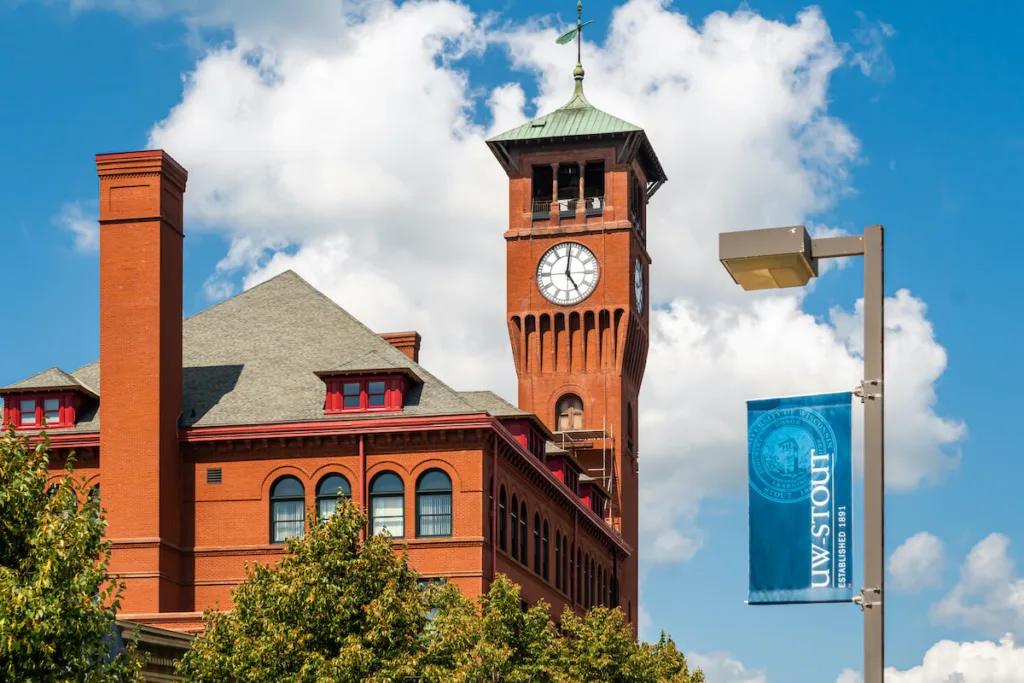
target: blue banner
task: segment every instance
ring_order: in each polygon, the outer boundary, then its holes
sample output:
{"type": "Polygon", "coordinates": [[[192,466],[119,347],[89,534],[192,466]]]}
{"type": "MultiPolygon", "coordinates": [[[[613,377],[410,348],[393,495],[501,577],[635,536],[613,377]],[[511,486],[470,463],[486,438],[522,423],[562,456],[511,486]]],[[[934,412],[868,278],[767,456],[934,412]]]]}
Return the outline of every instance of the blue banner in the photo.
{"type": "Polygon", "coordinates": [[[844,602],[852,600],[853,561],[851,423],[851,392],[748,401],[749,561],[749,604],[844,602]]]}

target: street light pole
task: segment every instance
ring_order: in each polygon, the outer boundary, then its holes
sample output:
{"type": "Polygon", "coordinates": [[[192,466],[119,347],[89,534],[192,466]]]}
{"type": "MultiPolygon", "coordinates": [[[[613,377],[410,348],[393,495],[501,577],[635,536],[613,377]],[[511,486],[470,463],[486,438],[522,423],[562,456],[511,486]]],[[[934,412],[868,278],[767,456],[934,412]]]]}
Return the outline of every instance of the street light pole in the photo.
{"type": "Polygon", "coordinates": [[[817,275],[817,260],[863,255],[864,261],[864,378],[856,393],[864,403],[864,585],[860,594],[853,599],[864,609],[864,683],[883,683],[885,658],[884,653],[884,397],[884,228],[880,225],[866,227],[863,235],[811,239],[802,226],[720,234],[720,259],[737,283],[749,290],[802,286],[817,275]]]}
{"type": "Polygon", "coordinates": [[[882,225],[866,227],[864,235],[864,381],[862,388],[862,398],[864,402],[864,418],[865,556],[863,602],[865,616],[864,627],[864,671],[865,683],[883,683],[884,671],[884,393],[884,233],[882,225]]]}

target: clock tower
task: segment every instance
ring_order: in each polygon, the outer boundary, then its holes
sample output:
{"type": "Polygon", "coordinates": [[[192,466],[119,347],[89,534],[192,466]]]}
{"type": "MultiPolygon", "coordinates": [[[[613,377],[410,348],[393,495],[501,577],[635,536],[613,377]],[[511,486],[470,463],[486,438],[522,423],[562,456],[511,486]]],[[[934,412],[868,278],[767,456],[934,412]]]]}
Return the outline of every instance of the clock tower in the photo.
{"type": "Polygon", "coordinates": [[[518,380],[518,407],[537,416],[556,434],[555,446],[571,453],[583,470],[582,480],[604,487],[612,502],[604,515],[633,550],[629,556],[617,558],[615,599],[636,629],[638,605],[638,399],[649,347],[649,309],[646,205],[667,178],[644,130],[595,108],[583,94],[584,70],[578,61],[575,71],[575,90],[569,102],[553,112],[489,139],[486,143],[509,176],[509,225],[505,235],[507,250],[507,321],[518,380]]]}

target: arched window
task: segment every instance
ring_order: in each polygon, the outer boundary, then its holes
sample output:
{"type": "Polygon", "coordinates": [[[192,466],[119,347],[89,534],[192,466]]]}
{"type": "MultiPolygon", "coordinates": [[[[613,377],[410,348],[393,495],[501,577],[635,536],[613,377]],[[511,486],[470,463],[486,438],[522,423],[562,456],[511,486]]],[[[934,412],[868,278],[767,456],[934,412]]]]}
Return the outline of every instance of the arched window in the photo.
{"type": "Polygon", "coordinates": [[[584,605],[588,610],[591,605],[591,599],[592,595],[591,586],[591,564],[589,556],[584,556],[583,561],[584,570],[583,571],[583,584],[584,605]]]}
{"type": "Polygon", "coordinates": [[[317,487],[317,520],[323,522],[330,518],[336,511],[339,497],[351,498],[351,489],[348,480],[340,474],[331,473],[321,479],[317,487]]]}
{"type": "Polygon", "coordinates": [[[605,567],[603,571],[603,590],[604,602],[605,606],[610,606],[609,585],[609,576],[607,567],[605,567]]]}
{"type": "Polygon", "coordinates": [[[555,541],[555,585],[557,590],[562,590],[561,549],[561,535],[560,530],[556,530],[555,541]]]}
{"type": "Polygon", "coordinates": [[[592,557],[590,560],[590,572],[589,576],[590,580],[590,601],[592,607],[596,604],[596,598],[597,600],[596,589],[595,562],[592,557]]]}
{"type": "Polygon", "coordinates": [[[582,590],[583,584],[582,580],[583,566],[581,549],[577,548],[576,551],[575,579],[576,579],[575,594],[575,601],[582,604],[583,600],[582,590]]]}
{"type": "Polygon", "coordinates": [[[542,551],[543,555],[542,568],[542,575],[545,580],[549,580],[549,555],[548,524],[546,519],[543,524],[542,543],[542,551]]]}
{"type": "Polygon", "coordinates": [[[633,413],[633,409],[631,404],[627,404],[627,417],[625,433],[626,431],[626,451],[632,454],[635,441],[634,438],[635,433],[633,413]]]}
{"type": "Polygon", "coordinates": [[[506,528],[507,524],[506,493],[504,486],[501,485],[499,495],[499,517],[498,521],[499,527],[498,531],[499,539],[499,546],[502,550],[506,550],[506,528]]]}
{"type": "Polygon", "coordinates": [[[271,543],[278,544],[286,542],[289,538],[296,537],[301,538],[304,534],[305,521],[304,517],[305,507],[304,488],[301,482],[293,476],[286,476],[276,480],[271,489],[271,543]]]}
{"type": "Polygon", "coordinates": [[[541,529],[539,513],[535,513],[534,520],[534,572],[539,575],[541,572],[541,529]]]}
{"type": "Polygon", "coordinates": [[[562,584],[561,589],[568,595],[570,591],[570,575],[569,571],[570,555],[568,551],[568,535],[562,537],[562,584]]]}
{"type": "Polygon", "coordinates": [[[402,479],[393,472],[386,471],[376,475],[371,482],[369,494],[370,502],[370,519],[371,533],[375,535],[386,531],[394,538],[404,538],[404,485],[402,479]]]}
{"type": "Polygon", "coordinates": [[[572,394],[566,394],[559,399],[556,409],[557,425],[557,431],[583,430],[583,403],[579,396],[572,394]]]}
{"type": "Polygon", "coordinates": [[[95,519],[99,521],[102,517],[102,509],[100,503],[100,485],[98,483],[90,489],[89,495],[91,500],[95,501],[96,506],[95,511],[95,519]]]}
{"type": "Polygon", "coordinates": [[[519,547],[519,535],[518,512],[518,499],[516,495],[513,495],[511,501],[511,555],[513,559],[518,559],[519,547]]]}
{"type": "Polygon", "coordinates": [[[525,501],[521,502],[520,517],[520,560],[524,565],[528,565],[527,558],[528,537],[527,508],[525,501]]]}
{"type": "Polygon", "coordinates": [[[450,477],[443,471],[438,469],[426,471],[419,479],[416,488],[417,524],[417,537],[452,537],[452,486],[450,477]]]}

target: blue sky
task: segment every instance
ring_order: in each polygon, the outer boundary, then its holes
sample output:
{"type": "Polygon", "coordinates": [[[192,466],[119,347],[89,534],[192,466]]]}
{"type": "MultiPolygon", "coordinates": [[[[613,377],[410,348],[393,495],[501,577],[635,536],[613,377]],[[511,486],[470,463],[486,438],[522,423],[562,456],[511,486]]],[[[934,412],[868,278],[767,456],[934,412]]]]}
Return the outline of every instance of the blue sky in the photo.
{"type": "MultiPolygon", "coordinates": [[[[779,34],[777,51],[742,38],[743,7],[706,1],[670,4],[587,1],[584,14],[597,20],[588,36],[588,94],[598,106],[647,127],[671,179],[651,203],[652,293],[665,343],[647,370],[640,441],[649,443],[650,505],[666,498],[657,480],[670,479],[683,493],[664,519],[648,521],[643,604],[652,634],[665,627],[685,650],[706,657],[722,681],[811,683],[860,667],[860,613],[854,606],[746,607],[746,497],[734,463],[744,427],[741,401],[779,384],[766,369],[755,381],[741,378],[778,359],[735,336],[742,321],[767,323],[760,301],[733,291],[708,253],[717,230],[766,227],[796,220],[850,232],[872,222],[886,224],[887,296],[904,288],[925,307],[905,313],[889,372],[907,378],[908,409],[890,403],[889,458],[907,463],[888,497],[887,554],[918,532],[928,532],[942,545],[920,562],[918,591],[892,588],[887,605],[889,665],[905,671],[943,638],[966,644],[1024,627],[1024,612],[999,607],[1018,575],[1006,562],[1020,556],[1024,525],[1017,507],[1012,388],[1024,369],[1017,344],[1021,328],[1014,313],[1018,279],[998,258],[1023,247],[1017,226],[1024,178],[1024,72],[1016,45],[1024,8],[1007,2],[977,13],[949,3],[822,2],[815,14],[825,31],[799,24],[807,5],[764,1],[746,7],[779,34]],[[725,425],[735,425],[735,439],[664,426],[711,390],[701,380],[724,386],[717,400],[732,407],[725,425]],[[671,92],[670,77],[642,105],[630,98],[629,68],[674,74],[677,51],[693,48],[691,63],[677,66],[692,84],[721,78],[719,88],[671,92]],[[751,65],[782,75],[805,73],[822,91],[746,90],[730,65],[751,65]],[[631,17],[659,18],[645,44],[651,53],[630,62],[623,55],[645,52],[626,38],[608,36],[631,17]],[[963,578],[960,571],[968,552],[993,532],[1009,538],[1008,555],[993,541],[963,578]],[[753,355],[749,365],[732,365],[713,350],[733,343],[753,355]],[[716,54],[704,18],[723,10],[716,54]],[[696,193],[703,169],[720,180],[713,191],[696,193]],[[776,53],[819,54],[792,67],[776,53]],[[985,560],[996,578],[978,579],[985,560]]],[[[574,17],[573,2],[543,17],[533,2],[469,2],[474,18],[446,6],[362,16],[392,42],[395,59],[372,52],[364,63],[343,61],[361,53],[338,26],[335,4],[312,0],[283,20],[268,3],[211,3],[212,13],[199,14],[192,3],[0,1],[0,48],[5,62],[4,97],[0,98],[0,203],[6,208],[0,257],[11,333],[0,337],[0,385],[55,365],[70,371],[98,357],[97,253],[88,243],[95,215],[95,153],[162,145],[190,170],[184,314],[291,266],[377,328],[424,330],[424,363],[460,389],[495,388],[514,400],[501,308],[502,283],[486,286],[475,299],[442,300],[410,284],[409,271],[426,283],[465,250],[486,252],[487,263],[501,268],[504,178],[478,140],[495,119],[511,124],[567,99],[573,56],[551,44],[554,34],[574,17]],[[395,160],[397,143],[442,156],[438,174],[456,196],[442,207],[390,205],[355,197],[339,185],[310,197],[288,191],[286,182],[252,188],[271,210],[257,211],[238,178],[240,168],[280,175],[309,157],[301,130],[276,137],[273,117],[238,114],[238,103],[286,107],[245,79],[237,45],[260,46],[280,59],[271,66],[297,93],[286,103],[307,117],[341,108],[310,145],[359,150],[388,181],[369,193],[419,197],[438,190],[405,176],[395,160]],[[465,53],[418,49],[423,24],[431,22],[465,53]],[[303,65],[311,52],[341,75],[314,88],[303,65]],[[451,105],[417,109],[413,90],[430,87],[433,102],[451,98],[451,105]],[[438,249],[417,256],[402,249],[437,234],[438,249]],[[435,320],[457,309],[443,330],[435,320]]],[[[829,372],[801,378],[798,361],[779,394],[846,389],[847,364],[857,362],[830,310],[851,310],[862,286],[857,263],[826,275],[786,315],[826,337],[829,372]]],[[[308,174],[351,169],[326,156],[308,174]]],[[[900,681],[924,683],[933,672],[905,673],[900,681]]]]}

